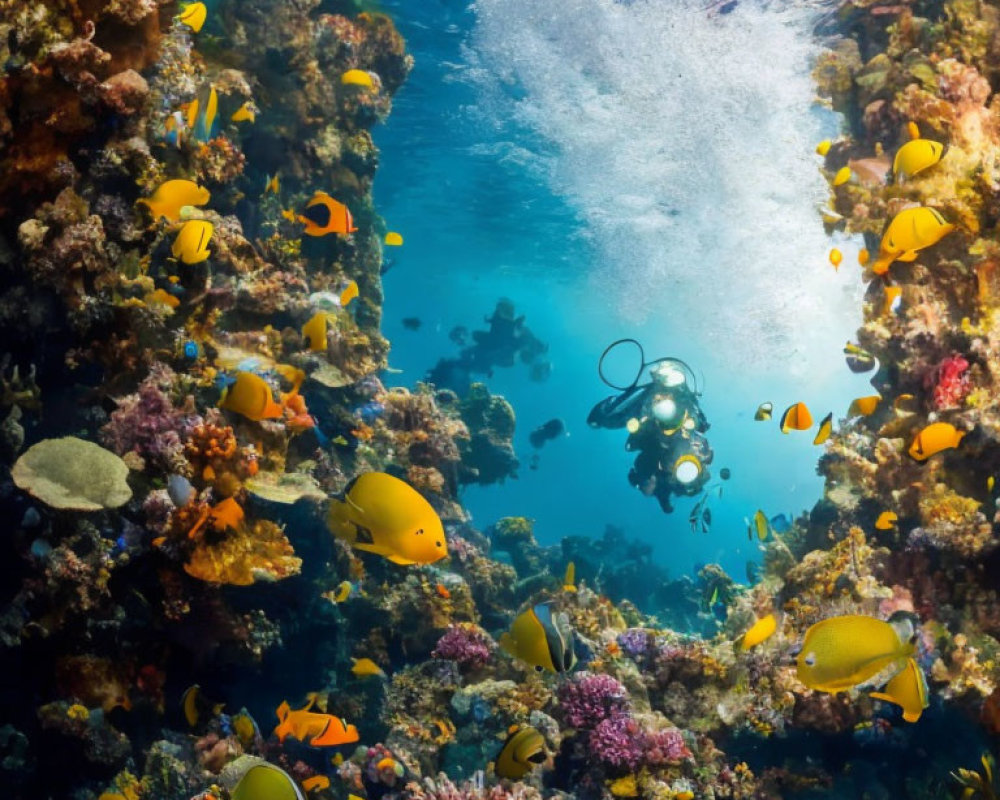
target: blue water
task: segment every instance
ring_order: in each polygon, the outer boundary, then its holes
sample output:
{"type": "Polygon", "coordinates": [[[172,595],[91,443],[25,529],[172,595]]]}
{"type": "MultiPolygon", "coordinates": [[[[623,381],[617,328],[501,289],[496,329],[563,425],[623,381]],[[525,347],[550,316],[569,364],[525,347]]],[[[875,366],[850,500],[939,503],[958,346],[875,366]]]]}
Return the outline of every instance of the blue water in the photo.
{"type": "Polygon", "coordinates": [[[822,493],[811,432],[782,436],[776,418],[789,402],[806,401],[817,420],[831,410],[839,418],[853,396],[871,393],[864,378],[846,370],[840,351],[859,323],[860,274],[853,262],[859,243],[839,240],[846,264],[836,273],[825,260],[830,245],[815,208],[827,197],[813,146],[838,128],[837,118],[811,105],[809,12],[746,7],[714,19],[698,3],[651,0],[626,5],[610,0],[576,0],[555,6],[519,0],[388,1],[382,7],[394,16],[417,62],[386,123],[374,132],[382,155],[374,192],[378,210],[406,244],[388,253],[396,261],[385,277],[385,333],[393,342],[387,384],[412,386],[440,357],[458,354],[447,333],[456,325],[480,330],[499,297],[511,298],[533,332],[548,344],[554,372],[544,384],[530,381],[525,365],[497,369],[485,383],[512,402],[518,417],[515,445],[522,464],[518,478],[501,485],[465,488],[462,499],[481,529],[507,514],[532,517],[540,542],[553,544],[566,535],[600,536],[608,523],[654,545],[657,556],[677,575],[704,561],[718,561],[737,578],[760,550],[747,540],[744,518],[756,511],[795,514],[811,507],[822,493]],[[668,516],[625,479],[634,456],[624,450],[625,431],[593,431],[584,422],[590,407],[608,393],[595,373],[598,356],[607,344],[623,335],[640,338],[650,358],[668,354],[685,359],[704,377],[703,408],[709,419],[715,474],[724,465],[733,471],[721,500],[714,501],[711,533],[692,533],[686,518],[692,501],[681,498],[668,516]],[[553,416],[565,420],[569,434],[543,447],[536,472],[528,469],[530,431],[553,416]],[[752,422],[758,402],[774,402],[775,422],[752,422]],[[407,316],[423,321],[418,332],[402,327],[407,316]]]}

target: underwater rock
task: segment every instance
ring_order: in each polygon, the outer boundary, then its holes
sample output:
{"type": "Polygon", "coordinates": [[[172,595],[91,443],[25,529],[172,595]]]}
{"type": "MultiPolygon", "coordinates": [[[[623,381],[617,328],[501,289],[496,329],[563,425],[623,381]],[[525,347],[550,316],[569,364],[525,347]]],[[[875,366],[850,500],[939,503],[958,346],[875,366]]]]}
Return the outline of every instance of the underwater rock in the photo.
{"type": "Polygon", "coordinates": [[[75,511],[92,511],[123,506],[133,496],[127,482],[129,468],[118,456],[91,442],[73,437],[66,437],[59,439],[49,439],[34,445],[19,458],[10,473],[16,485],[52,508],[75,511]]]}

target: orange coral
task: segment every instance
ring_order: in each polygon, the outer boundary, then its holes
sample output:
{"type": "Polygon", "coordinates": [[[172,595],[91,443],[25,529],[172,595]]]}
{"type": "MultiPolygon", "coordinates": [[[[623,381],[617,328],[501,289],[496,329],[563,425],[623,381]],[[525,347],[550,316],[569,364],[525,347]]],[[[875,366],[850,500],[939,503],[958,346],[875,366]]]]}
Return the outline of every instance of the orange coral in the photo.
{"type": "Polygon", "coordinates": [[[244,520],[220,539],[215,536],[203,538],[196,546],[184,568],[189,575],[207,582],[234,585],[250,585],[257,580],[274,581],[298,574],[302,561],[294,555],[294,551],[279,525],[267,520],[260,520],[249,523],[244,520]]]}
{"type": "Polygon", "coordinates": [[[205,423],[195,427],[189,434],[184,451],[192,470],[195,480],[210,484],[218,494],[227,497],[237,492],[243,480],[257,473],[256,458],[251,449],[239,447],[232,427],[205,423]]]}

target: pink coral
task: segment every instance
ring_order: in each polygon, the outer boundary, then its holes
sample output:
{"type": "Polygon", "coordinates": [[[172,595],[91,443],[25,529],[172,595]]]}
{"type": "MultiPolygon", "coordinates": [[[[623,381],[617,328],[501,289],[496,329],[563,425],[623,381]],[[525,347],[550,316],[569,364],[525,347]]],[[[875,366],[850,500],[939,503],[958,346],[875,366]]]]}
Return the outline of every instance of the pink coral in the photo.
{"type": "Polygon", "coordinates": [[[617,714],[602,721],[589,735],[588,748],[592,757],[613,767],[634,770],[643,760],[645,745],[645,737],[637,721],[628,714],[617,714]]]}
{"type": "Polygon", "coordinates": [[[667,728],[662,730],[647,732],[644,736],[645,761],[652,765],[660,765],[668,763],[675,763],[691,757],[692,753],[686,745],[681,732],[676,728],[667,728]]]}
{"type": "Polygon", "coordinates": [[[925,375],[924,384],[925,388],[932,391],[933,402],[936,409],[941,410],[960,406],[971,389],[970,378],[968,374],[969,362],[961,354],[953,354],[943,360],[929,372],[925,375]]]}
{"type": "Polygon", "coordinates": [[[594,727],[607,720],[624,712],[627,706],[627,693],[624,686],[614,678],[608,675],[582,672],[561,686],[559,690],[560,708],[568,724],[576,728],[586,729],[594,727]]]}
{"type": "Polygon", "coordinates": [[[450,626],[448,630],[439,640],[431,657],[454,661],[463,667],[478,668],[483,666],[489,661],[490,657],[496,646],[489,634],[478,626],[472,623],[458,623],[450,626]]]}

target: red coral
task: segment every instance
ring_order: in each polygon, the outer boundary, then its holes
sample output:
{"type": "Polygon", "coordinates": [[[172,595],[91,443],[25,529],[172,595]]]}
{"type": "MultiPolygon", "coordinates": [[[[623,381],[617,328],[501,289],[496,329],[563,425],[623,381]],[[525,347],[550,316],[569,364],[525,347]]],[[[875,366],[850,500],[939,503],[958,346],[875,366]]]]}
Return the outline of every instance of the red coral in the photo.
{"type": "Polygon", "coordinates": [[[971,384],[970,377],[967,372],[970,365],[966,358],[956,353],[944,359],[924,377],[924,388],[932,391],[933,402],[936,409],[941,410],[960,406],[971,390],[971,384]]]}

